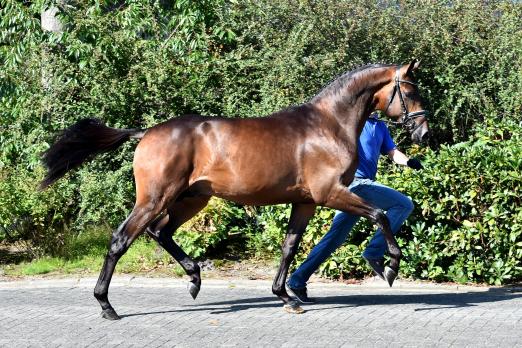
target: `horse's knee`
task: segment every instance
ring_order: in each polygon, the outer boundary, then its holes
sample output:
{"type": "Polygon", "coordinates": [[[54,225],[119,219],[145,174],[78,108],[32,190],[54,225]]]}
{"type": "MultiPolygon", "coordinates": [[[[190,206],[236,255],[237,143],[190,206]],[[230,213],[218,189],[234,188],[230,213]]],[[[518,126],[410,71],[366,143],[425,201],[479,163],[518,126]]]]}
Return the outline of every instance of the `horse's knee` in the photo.
{"type": "Polygon", "coordinates": [[[297,249],[297,245],[296,244],[292,244],[290,245],[283,245],[282,250],[283,257],[287,257],[294,254],[297,249]]]}
{"type": "Polygon", "coordinates": [[[298,248],[301,237],[301,234],[297,233],[291,233],[287,235],[287,237],[282,246],[282,252],[283,256],[293,255],[297,250],[298,248]]]}
{"type": "Polygon", "coordinates": [[[388,249],[389,253],[393,258],[398,259],[402,258],[402,252],[398,246],[392,233],[388,217],[386,215],[381,209],[375,209],[372,215],[373,221],[380,226],[385,238],[388,242],[388,249]],[[389,237],[386,237],[388,235],[389,233],[389,237]]]}
{"type": "Polygon", "coordinates": [[[373,220],[373,222],[378,224],[379,225],[384,229],[389,229],[389,222],[388,218],[382,209],[376,209],[372,212],[371,216],[373,220]]]}
{"type": "MultiPolygon", "coordinates": [[[[150,223],[146,230],[147,233],[156,240],[159,241],[162,239],[165,239],[165,231],[172,229],[172,223],[168,214],[161,214],[160,216],[150,223]]],[[[170,236],[173,234],[171,232],[170,236]]]]}
{"type": "Polygon", "coordinates": [[[163,226],[161,230],[156,232],[157,237],[156,238],[156,239],[161,246],[165,246],[172,243],[173,241],[173,235],[175,231],[175,228],[170,223],[164,226],[163,226]]]}

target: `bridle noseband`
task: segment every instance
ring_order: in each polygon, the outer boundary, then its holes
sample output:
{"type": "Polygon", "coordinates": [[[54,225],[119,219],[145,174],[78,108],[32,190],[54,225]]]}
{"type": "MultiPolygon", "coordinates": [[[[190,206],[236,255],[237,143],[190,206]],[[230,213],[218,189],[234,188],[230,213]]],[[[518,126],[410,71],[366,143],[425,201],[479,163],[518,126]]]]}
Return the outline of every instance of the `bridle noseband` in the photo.
{"type": "Polygon", "coordinates": [[[395,95],[398,94],[400,100],[402,111],[403,118],[401,122],[389,121],[395,125],[399,125],[407,128],[411,130],[411,132],[415,131],[420,125],[415,125],[414,119],[423,115],[426,119],[427,114],[427,110],[422,110],[413,112],[409,112],[406,106],[402,92],[400,86],[401,83],[406,83],[417,87],[417,84],[413,82],[401,79],[399,74],[400,70],[398,66],[397,68],[395,76],[395,83],[393,92],[390,97],[385,112],[386,113],[394,99],[395,95]]]}

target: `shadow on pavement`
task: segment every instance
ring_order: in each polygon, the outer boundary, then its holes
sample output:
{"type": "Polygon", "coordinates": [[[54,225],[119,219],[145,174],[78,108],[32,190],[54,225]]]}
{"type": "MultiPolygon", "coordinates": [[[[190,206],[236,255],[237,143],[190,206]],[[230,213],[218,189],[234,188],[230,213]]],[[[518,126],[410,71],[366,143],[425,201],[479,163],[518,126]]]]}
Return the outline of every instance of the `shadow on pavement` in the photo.
{"type": "MultiPolygon", "coordinates": [[[[315,297],[317,303],[313,305],[301,305],[307,311],[314,311],[341,308],[376,305],[422,304],[424,306],[414,309],[414,311],[423,311],[477,306],[483,303],[490,303],[522,298],[522,289],[508,288],[493,288],[486,291],[443,293],[424,293],[386,294],[350,295],[315,297]]],[[[268,297],[253,297],[236,300],[212,302],[203,304],[187,305],[184,309],[127,314],[120,317],[127,317],[169,313],[201,311],[208,311],[212,314],[218,314],[231,313],[246,310],[266,308],[281,308],[283,303],[274,296],[268,297]]]]}
{"type": "Polygon", "coordinates": [[[272,296],[270,297],[248,298],[239,300],[218,302],[206,303],[199,305],[197,304],[184,306],[188,308],[174,310],[127,314],[120,315],[122,318],[127,317],[148,315],[170,313],[190,312],[199,311],[212,311],[211,314],[220,314],[258,308],[282,307],[282,304],[276,297],[272,296]],[[231,307],[215,307],[218,306],[226,306],[228,305],[231,307]]]}
{"type": "Polygon", "coordinates": [[[350,304],[354,306],[378,305],[422,304],[424,307],[413,309],[416,311],[422,311],[438,309],[457,308],[476,306],[482,303],[489,303],[509,300],[517,298],[522,298],[522,289],[504,288],[493,288],[486,291],[457,292],[453,293],[436,293],[384,294],[355,295],[345,296],[333,296],[317,298],[319,304],[342,304],[346,305],[350,304]]]}

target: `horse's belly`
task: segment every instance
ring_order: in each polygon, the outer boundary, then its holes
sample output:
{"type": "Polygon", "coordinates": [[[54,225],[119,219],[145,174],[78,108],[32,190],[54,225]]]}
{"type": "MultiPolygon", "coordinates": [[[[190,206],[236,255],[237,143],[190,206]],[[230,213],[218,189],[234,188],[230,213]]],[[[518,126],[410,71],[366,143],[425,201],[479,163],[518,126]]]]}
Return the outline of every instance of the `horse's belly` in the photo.
{"type": "Polygon", "coordinates": [[[192,186],[197,187],[197,191],[203,194],[215,196],[242,204],[253,205],[268,205],[285,203],[308,202],[311,200],[309,193],[306,188],[301,185],[295,183],[295,177],[292,181],[286,176],[258,177],[224,176],[219,176],[213,175],[198,178],[192,186]]]}
{"type": "Polygon", "coordinates": [[[218,197],[238,203],[248,205],[262,206],[263,205],[271,205],[289,203],[313,203],[312,199],[307,195],[300,192],[280,192],[260,191],[255,193],[245,194],[215,193],[214,196],[218,197]]]}

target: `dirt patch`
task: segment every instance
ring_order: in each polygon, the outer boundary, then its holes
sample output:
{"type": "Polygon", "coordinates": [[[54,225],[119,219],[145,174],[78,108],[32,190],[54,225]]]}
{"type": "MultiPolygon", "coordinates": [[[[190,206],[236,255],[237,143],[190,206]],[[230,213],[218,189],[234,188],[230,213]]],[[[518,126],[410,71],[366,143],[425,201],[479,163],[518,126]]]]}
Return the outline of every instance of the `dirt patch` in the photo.
{"type": "Polygon", "coordinates": [[[24,250],[22,247],[10,244],[0,244],[0,265],[10,264],[14,264],[30,260],[32,256],[29,252],[24,250]]]}
{"type": "Polygon", "coordinates": [[[254,280],[258,279],[265,280],[272,279],[276,273],[278,265],[275,261],[261,260],[250,260],[228,261],[207,259],[199,263],[202,270],[202,276],[206,278],[234,278],[254,280]]]}

